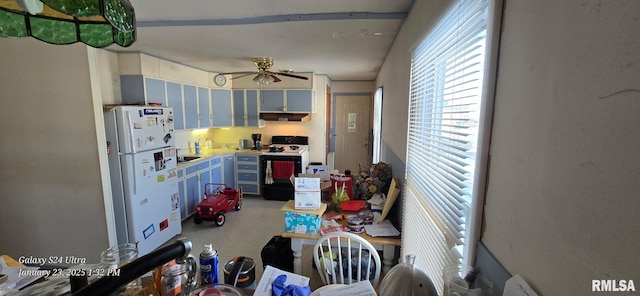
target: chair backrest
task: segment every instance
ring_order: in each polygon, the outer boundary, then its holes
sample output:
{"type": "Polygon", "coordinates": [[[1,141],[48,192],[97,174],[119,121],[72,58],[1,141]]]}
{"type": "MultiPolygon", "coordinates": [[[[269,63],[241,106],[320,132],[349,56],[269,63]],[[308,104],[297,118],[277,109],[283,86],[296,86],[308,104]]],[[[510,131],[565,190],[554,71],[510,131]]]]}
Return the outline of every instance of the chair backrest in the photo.
{"type": "Polygon", "coordinates": [[[347,232],[331,232],[321,237],[315,245],[313,249],[313,255],[315,264],[324,284],[349,284],[364,280],[370,280],[373,287],[376,287],[380,279],[381,265],[381,261],[380,256],[374,246],[359,235],[347,232]]]}

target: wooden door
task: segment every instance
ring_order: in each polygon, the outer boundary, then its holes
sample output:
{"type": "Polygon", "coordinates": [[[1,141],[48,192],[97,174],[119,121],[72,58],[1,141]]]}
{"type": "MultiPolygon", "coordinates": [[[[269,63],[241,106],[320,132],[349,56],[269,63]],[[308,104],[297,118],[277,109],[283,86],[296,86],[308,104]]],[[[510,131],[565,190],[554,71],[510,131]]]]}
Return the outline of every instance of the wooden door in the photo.
{"type": "Polygon", "coordinates": [[[336,97],[336,103],[335,168],[342,172],[349,168],[353,174],[357,173],[360,165],[367,166],[371,164],[371,151],[370,146],[371,124],[371,95],[342,95],[336,97]]]}

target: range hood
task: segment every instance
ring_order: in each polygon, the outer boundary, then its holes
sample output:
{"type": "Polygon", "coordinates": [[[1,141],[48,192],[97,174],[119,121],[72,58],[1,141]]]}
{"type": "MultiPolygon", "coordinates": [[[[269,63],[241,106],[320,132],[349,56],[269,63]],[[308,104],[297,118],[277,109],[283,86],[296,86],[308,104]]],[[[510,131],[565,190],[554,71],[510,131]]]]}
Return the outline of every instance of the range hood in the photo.
{"type": "Polygon", "coordinates": [[[305,122],[310,120],[310,117],[308,113],[260,113],[260,119],[267,121],[293,122],[305,122]]]}

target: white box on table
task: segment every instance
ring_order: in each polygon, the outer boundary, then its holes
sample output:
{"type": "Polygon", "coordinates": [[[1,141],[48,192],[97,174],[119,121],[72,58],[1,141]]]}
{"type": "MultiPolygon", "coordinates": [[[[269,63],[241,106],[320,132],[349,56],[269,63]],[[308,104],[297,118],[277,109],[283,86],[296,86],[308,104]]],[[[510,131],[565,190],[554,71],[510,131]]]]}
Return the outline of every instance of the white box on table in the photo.
{"type": "Polygon", "coordinates": [[[307,172],[311,174],[317,174],[319,175],[321,180],[328,180],[330,179],[330,175],[329,170],[327,165],[309,165],[308,168],[307,172]]]}
{"type": "Polygon", "coordinates": [[[319,209],[321,205],[321,197],[320,178],[297,177],[299,178],[295,178],[294,186],[295,190],[294,195],[294,202],[295,200],[294,208],[297,210],[312,210],[319,209]]]}

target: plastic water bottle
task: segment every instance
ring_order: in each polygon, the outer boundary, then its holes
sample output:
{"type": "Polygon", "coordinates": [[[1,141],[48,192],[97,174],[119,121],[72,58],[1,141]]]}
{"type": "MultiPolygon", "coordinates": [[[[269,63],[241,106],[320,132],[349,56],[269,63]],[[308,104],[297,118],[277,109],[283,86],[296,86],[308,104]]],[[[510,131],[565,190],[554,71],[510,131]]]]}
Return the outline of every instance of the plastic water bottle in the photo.
{"type": "Polygon", "coordinates": [[[200,285],[216,284],[219,283],[218,266],[218,252],[213,248],[212,244],[207,244],[202,252],[199,257],[200,265],[200,285]]]}

